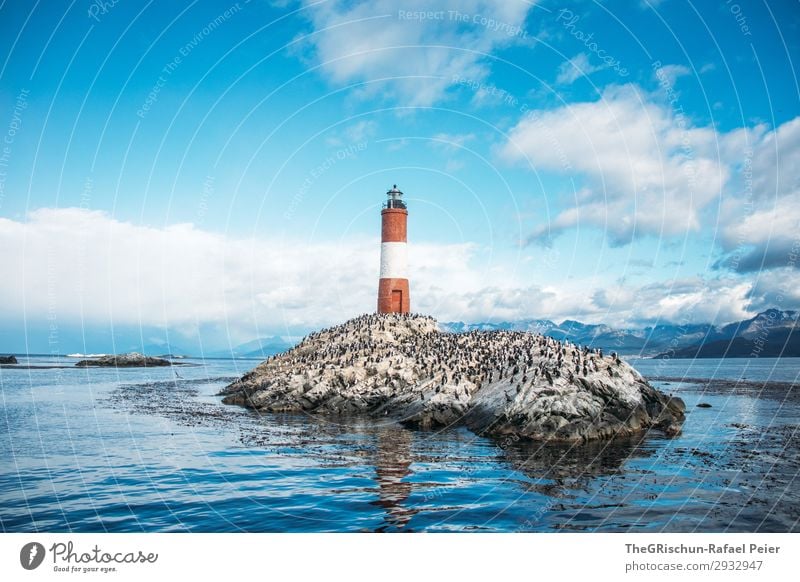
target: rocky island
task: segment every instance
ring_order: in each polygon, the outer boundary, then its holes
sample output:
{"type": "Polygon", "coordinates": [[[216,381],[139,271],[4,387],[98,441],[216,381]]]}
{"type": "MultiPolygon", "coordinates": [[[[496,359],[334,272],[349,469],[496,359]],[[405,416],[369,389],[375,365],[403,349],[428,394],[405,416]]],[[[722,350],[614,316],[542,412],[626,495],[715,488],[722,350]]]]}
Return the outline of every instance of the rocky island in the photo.
{"type": "Polygon", "coordinates": [[[457,333],[441,333],[434,318],[419,315],[369,314],[309,335],[294,348],[270,358],[223,390],[223,403],[243,405],[263,412],[303,412],[334,415],[362,415],[393,420],[425,428],[463,423],[478,434],[496,436],[512,435],[533,440],[575,442],[631,435],[653,427],[671,436],[680,432],[685,408],[683,400],[660,393],[620,357],[528,332],[501,331],[457,333]]]}
{"type": "Polygon", "coordinates": [[[147,356],[136,352],[117,355],[109,355],[81,360],[74,365],[77,367],[115,367],[119,368],[126,367],[154,367],[171,366],[172,364],[169,360],[147,356]]]}
{"type": "Polygon", "coordinates": [[[0,364],[6,364],[11,365],[16,364],[18,363],[17,358],[13,355],[0,355],[0,364]]]}

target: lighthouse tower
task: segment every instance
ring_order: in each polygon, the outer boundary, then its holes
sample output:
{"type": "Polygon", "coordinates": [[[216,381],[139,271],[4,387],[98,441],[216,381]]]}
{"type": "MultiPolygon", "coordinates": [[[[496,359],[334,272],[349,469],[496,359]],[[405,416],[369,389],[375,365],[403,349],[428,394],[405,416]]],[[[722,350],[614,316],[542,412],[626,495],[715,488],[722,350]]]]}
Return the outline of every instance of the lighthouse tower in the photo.
{"type": "Polygon", "coordinates": [[[407,221],[408,213],[406,205],[402,199],[403,193],[394,185],[392,189],[387,192],[387,200],[381,212],[382,222],[382,235],[380,265],[380,277],[378,295],[378,313],[410,313],[410,299],[407,269],[407,221]]]}

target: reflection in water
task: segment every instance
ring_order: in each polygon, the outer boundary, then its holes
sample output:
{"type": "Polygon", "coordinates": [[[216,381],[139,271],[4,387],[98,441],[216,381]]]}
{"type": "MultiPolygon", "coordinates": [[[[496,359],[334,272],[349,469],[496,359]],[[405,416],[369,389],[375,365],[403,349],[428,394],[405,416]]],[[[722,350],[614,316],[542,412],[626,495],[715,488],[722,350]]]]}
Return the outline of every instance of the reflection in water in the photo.
{"type": "Polygon", "coordinates": [[[610,441],[595,441],[577,444],[545,443],[520,440],[513,442],[502,442],[498,445],[504,449],[506,458],[514,468],[537,482],[529,488],[552,495],[554,489],[576,489],[585,487],[588,481],[595,477],[613,475],[622,471],[625,463],[635,457],[646,457],[652,454],[652,448],[641,446],[645,435],[637,435],[610,441]]]}
{"type": "Polygon", "coordinates": [[[375,531],[385,531],[389,529],[395,529],[402,530],[417,511],[405,506],[404,502],[409,498],[412,490],[412,483],[403,479],[411,474],[410,467],[412,463],[411,449],[412,439],[412,433],[403,427],[382,429],[377,435],[377,448],[374,461],[377,475],[379,499],[371,503],[382,508],[386,511],[384,519],[385,525],[375,531]]]}
{"type": "Polygon", "coordinates": [[[545,443],[525,441],[503,442],[498,444],[505,452],[505,458],[514,469],[524,474],[532,480],[526,486],[527,491],[541,496],[540,501],[519,524],[516,531],[554,531],[562,529],[579,530],[589,529],[615,513],[620,506],[617,495],[606,489],[614,489],[617,479],[605,479],[617,475],[624,480],[625,468],[632,459],[652,456],[652,448],[644,444],[645,434],[612,440],[577,444],[545,443]]]}
{"type": "MultiPolygon", "coordinates": [[[[608,441],[576,444],[547,443],[513,440],[495,441],[495,445],[512,468],[526,475],[531,481],[526,484],[526,490],[546,496],[549,500],[535,518],[538,522],[548,512],[563,507],[556,501],[574,497],[580,491],[586,491],[593,488],[593,483],[597,478],[624,473],[625,464],[631,459],[650,457],[654,448],[643,444],[644,435],[608,441]]],[[[424,507],[416,507],[409,501],[414,485],[409,478],[412,474],[412,464],[416,459],[412,452],[413,439],[416,433],[401,427],[384,427],[375,433],[377,447],[370,461],[374,464],[377,477],[379,498],[370,503],[385,510],[383,525],[375,531],[409,531],[408,524],[424,507]]],[[[451,485],[441,484],[441,490],[449,493],[451,485]]]]}

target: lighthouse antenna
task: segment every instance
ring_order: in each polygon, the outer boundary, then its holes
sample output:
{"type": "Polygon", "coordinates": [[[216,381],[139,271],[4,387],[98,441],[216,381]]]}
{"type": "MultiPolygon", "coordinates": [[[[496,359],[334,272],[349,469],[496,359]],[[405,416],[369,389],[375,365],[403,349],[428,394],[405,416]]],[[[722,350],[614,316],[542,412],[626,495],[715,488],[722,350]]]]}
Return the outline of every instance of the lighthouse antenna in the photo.
{"type": "Polygon", "coordinates": [[[394,184],[391,190],[387,191],[387,200],[386,204],[383,208],[392,208],[407,209],[406,205],[402,199],[403,192],[398,189],[396,184],[394,184]]]}

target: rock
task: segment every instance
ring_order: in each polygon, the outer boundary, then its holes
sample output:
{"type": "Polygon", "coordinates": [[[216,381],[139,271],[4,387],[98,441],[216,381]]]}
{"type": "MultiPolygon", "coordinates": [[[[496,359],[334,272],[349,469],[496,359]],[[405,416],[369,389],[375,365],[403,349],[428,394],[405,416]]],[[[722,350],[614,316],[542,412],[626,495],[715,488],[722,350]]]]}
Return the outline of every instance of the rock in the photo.
{"type": "Polygon", "coordinates": [[[337,415],[354,414],[391,419],[425,428],[463,423],[478,434],[543,441],[575,442],[629,436],[653,427],[669,435],[679,434],[684,418],[685,403],[655,390],[636,370],[613,355],[603,357],[599,352],[529,332],[495,331],[474,331],[456,334],[440,332],[435,319],[419,315],[377,314],[360,316],[341,325],[309,335],[293,349],[271,357],[222,391],[224,403],[246,406],[264,412],[308,412],[337,415]]]}
{"type": "Polygon", "coordinates": [[[711,408],[712,406],[711,404],[702,402],[704,403],[698,403],[696,406],[696,407],[701,408],[711,408]]]}
{"type": "Polygon", "coordinates": [[[125,354],[103,356],[79,361],[74,365],[77,367],[155,367],[172,366],[171,362],[165,359],[146,356],[136,352],[125,354]]]}
{"type": "Polygon", "coordinates": [[[0,364],[17,364],[18,362],[15,356],[14,355],[10,355],[4,356],[5,355],[0,355],[0,364]]]}

